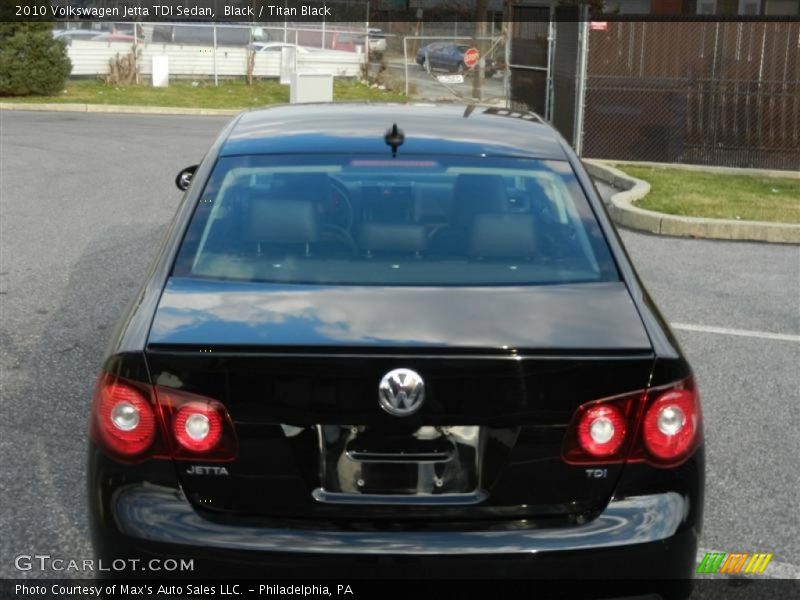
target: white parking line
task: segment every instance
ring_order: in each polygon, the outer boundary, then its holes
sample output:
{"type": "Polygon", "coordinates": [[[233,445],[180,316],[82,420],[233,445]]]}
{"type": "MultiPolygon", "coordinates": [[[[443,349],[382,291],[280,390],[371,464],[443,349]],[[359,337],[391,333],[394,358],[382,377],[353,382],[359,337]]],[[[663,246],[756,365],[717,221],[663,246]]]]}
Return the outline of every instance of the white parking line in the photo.
{"type": "Polygon", "coordinates": [[[673,329],[680,330],[727,335],[775,340],[786,341],[800,343],[800,335],[769,332],[728,328],[680,323],[670,323],[673,329]]]}
{"type": "MultiPolygon", "coordinates": [[[[763,577],[775,579],[800,579],[800,566],[773,560],[771,560],[768,565],[763,575],[763,577]]],[[[698,565],[703,559],[706,553],[720,552],[721,551],[707,549],[703,548],[699,548],[696,557],[696,561],[698,565]]],[[[750,577],[751,575],[737,575],[735,577],[750,577]]],[[[760,577],[761,575],[753,575],[751,577],[760,577]]]]}

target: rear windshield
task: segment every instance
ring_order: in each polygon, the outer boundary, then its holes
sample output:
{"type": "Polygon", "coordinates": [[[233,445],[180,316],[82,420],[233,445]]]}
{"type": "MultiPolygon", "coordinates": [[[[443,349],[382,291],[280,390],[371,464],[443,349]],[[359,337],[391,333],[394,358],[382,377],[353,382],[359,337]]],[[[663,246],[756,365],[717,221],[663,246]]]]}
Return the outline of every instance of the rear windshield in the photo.
{"type": "Polygon", "coordinates": [[[468,157],[309,157],[257,156],[220,157],[204,190],[181,247],[172,275],[184,277],[308,284],[441,286],[446,285],[528,285],[618,280],[609,250],[581,189],[568,162],[468,157]]]}

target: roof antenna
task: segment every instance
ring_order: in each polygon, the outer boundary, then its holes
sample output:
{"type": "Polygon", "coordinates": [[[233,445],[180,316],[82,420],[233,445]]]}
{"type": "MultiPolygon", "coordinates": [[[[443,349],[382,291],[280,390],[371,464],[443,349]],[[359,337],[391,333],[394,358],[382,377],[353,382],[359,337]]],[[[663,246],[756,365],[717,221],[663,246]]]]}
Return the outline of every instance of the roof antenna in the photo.
{"type": "Polygon", "coordinates": [[[389,131],[387,131],[385,135],[385,143],[391,147],[392,151],[392,158],[396,158],[397,150],[404,142],[405,137],[402,131],[398,129],[396,122],[389,131]]]}

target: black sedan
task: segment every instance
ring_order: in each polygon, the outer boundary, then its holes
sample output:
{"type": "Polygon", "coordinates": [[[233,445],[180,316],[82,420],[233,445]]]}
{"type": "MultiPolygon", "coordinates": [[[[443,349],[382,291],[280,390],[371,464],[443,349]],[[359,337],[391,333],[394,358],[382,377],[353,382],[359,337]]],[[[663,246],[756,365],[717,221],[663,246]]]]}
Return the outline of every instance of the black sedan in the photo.
{"type": "MultiPolygon", "coordinates": [[[[416,63],[426,69],[438,69],[463,75],[472,71],[466,66],[465,54],[473,47],[465,44],[448,42],[434,42],[419,49],[416,56],[416,63]]],[[[491,58],[485,57],[484,62],[484,77],[492,77],[499,68],[491,58]]]]}
{"type": "Polygon", "coordinates": [[[88,495],[95,550],[107,565],[117,558],[188,557],[204,575],[231,574],[286,577],[314,575],[416,577],[422,568],[441,577],[516,575],[568,578],[653,578],[646,586],[692,575],[702,518],[704,462],[701,410],[692,371],[636,274],[581,162],[558,134],[534,114],[471,106],[295,105],[243,113],[224,130],[198,167],[183,172],[176,182],[187,191],[143,286],[123,317],[99,375],[90,422],[88,495]]]}

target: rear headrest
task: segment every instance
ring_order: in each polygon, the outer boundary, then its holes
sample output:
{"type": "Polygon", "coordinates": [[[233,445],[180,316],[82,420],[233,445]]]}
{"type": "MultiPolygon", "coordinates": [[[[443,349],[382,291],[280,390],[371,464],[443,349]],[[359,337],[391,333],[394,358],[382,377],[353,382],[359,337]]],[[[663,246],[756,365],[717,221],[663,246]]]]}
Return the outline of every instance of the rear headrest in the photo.
{"type": "Polygon", "coordinates": [[[273,180],[272,193],[281,198],[295,200],[315,201],[326,197],[329,186],[329,178],[327,174],[323,173],[281,173],[275,175],[273,180]]]}
{"type": "Polygon", "coordinates": [[[359,245],[364,250],[372,252],[405,253],[421,252],[425,250],[427,240],[426,231],[424,225],[402,224],[371,223],[366,223],[359,229],[359,245]]]}
{"type": "Polygon", "coordinates": [[[481,214],[474,217],[469,249],[470,256],[484,258],[530,258],[535,254],[536,248],[535,224],[531,214],[481,214]]]}
{"type": "Polygon", "coordinates": [[[271,244],[304,244],[316,242],[319,237],[318,226],[314,204],[310,201],[294,200],[280,200],[268,199],[251,201],[248,208],[248,218],[244,228],[244,237],[246,241],[271,244]]]}
{"type": "Polygon", "coordinates": [[[509,209],[505,185],[502,177],[498,175],[487,175],[463,174],[457,176],[453,194],[453,224],[457,226],[468,226],[476,214],[489,213],[508,213],[509,209]]]}
{"type": "Polygon", "coordinates": [[[222,205],[229,208],[229,213],[236,215],[242,219],[246,216],[245,209],[246,203],[253,201],[253,199],[259,199],[267,197],[269,192],[268,188],[264,186],[254,186],[244,182],[240,182],[232,184],[226,188],[222,199],[222,205]]]}

